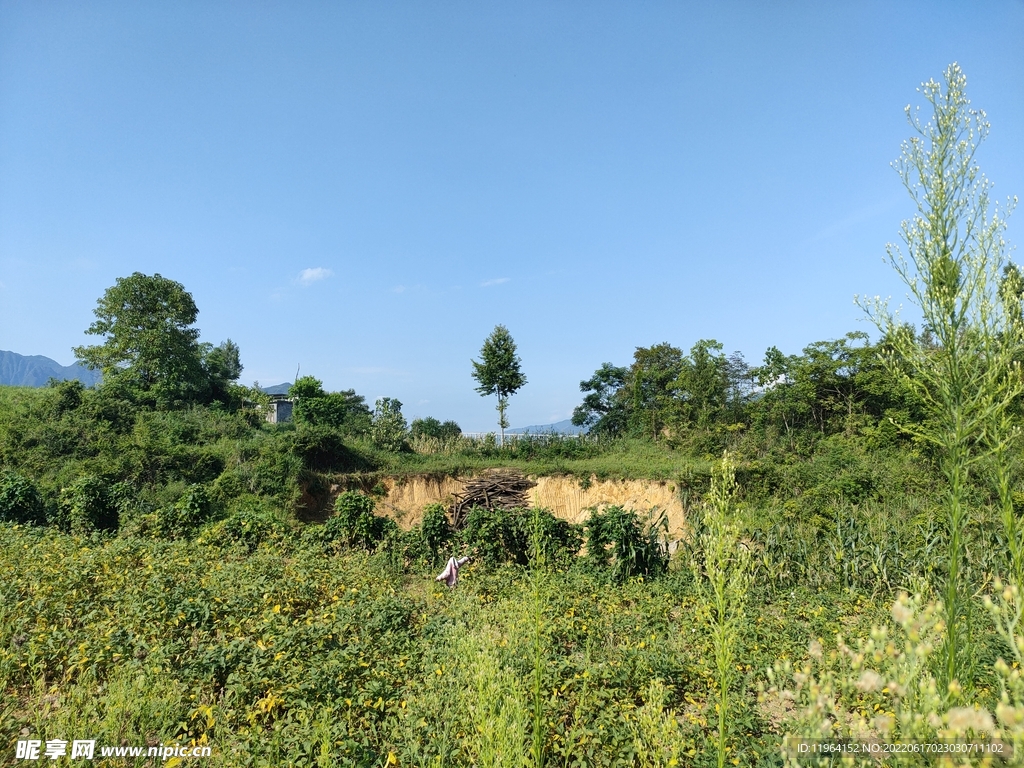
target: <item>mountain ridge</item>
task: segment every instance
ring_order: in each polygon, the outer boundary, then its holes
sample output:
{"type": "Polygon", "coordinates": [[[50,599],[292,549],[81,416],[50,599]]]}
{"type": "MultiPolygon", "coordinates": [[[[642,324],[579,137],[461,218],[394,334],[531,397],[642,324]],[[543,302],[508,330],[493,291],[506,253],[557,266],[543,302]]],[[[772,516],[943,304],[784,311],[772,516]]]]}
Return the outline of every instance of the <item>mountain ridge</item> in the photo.
{"type": "Polygon", "coordinates": [[[26,356],[10,351],[0,350],[0,385],[35,387],[45,386],[51,378],[59,380],[77,379],[87,387],[96,385],[101,380],[101,374],[97,371],[92,370],[77,362],[69,366],[63,366],[50,358],[39,355],[26,356]]]}

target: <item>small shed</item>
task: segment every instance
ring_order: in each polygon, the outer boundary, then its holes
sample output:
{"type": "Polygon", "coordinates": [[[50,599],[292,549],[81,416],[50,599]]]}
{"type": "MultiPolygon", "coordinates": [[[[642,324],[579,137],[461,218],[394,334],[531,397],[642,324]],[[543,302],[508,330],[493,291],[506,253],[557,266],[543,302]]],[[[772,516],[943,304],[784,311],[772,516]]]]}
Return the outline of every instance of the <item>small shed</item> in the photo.
{"type": "Polygon", "coordinates": [[[266,406],[265,413],[265,418],[268,423],[282,423],[291,421],[292,419],[294,401],[292,399],[282,395],[272,395],[270,403],[266,406]]]}

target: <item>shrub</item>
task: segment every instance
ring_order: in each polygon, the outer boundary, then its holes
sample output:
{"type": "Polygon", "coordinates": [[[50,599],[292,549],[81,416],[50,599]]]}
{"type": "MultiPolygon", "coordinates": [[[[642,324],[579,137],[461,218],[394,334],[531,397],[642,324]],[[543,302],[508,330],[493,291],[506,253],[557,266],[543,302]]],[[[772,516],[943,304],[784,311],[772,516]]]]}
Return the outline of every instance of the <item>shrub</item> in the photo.
{"type": "Polygon", "coordinates": [[[283,526],[269,512],[253,509],[243,509],[233,513],[223,520],[212,532],[212,537],[221,539],[226,542],[243,545],[251,552],[258,548],[260,544],[280,537],[284,533],[283,526]]]}
{"type": "Polygon", "coordinates": [[[460,535],[462,542],[485,564],[492,566],[511,562],[521,565],[527,565],[529,561],[529,537],[521,524],[515,511],[502,509],[490,510],[482,508],[473,508],[468,513],[464,527],[460,535]]]}
{"type": "Polygon", "coordinates": [[[440,504],[430,504],[425,507],[421,528],[423,540],[430,554],[431,564],[439,561],[442,548],[450,542],[453,535],[453,531],[448,521],[445,508],[440,504]]]}
{"type": "Polygon", "coordinates": [[[83,383],[75,379],[60,381],[50,378],[49,384],[52,392],[53,414],[58,417],[64,413],[76,409],[82,404],[84,388],[83,383]]]}
{"type": "Polygon", "coordinates": [[[429,437],[442,441],[450,440],[461,436],[462,430],[456,422],[452,421],[441,422],[433,417],[426,417],[422,419],[414,419],[410,426],[410,433],[413,438],[429,437]]]}
{"type": "Polygon", "coordinates": [[[116,530],[118,526],[118,511],[110,495],[106,481],[95,475],[86,475],[61,490],[58,505],[57,523],[61,527],[74,533],[88,533],[98,530],[116,530]]]}
{"type": "Polygon", "coordinates": [[[357,471],[371,468],[370,462],[347,446],[339,432],[329,427],[320,425],[308,426],[304,425],[296,432],[293,447],[294,454],[303,460],[307,468],[320,471],[357,471]]]}
{"type": "Polygon", "coordinates": [[[343,431],[348,434],[362,434],[369,428],[369,411],[361,396],[356,395],[353,389],[341,392],[325,393],[314,396],[299,397],[295,405],[295,417],[298,422],[313,425],[324,426],[343,431]]]}
{"type": "Polygon", "coordinates": [[[514,510],[473,508],[468,514],[465,526],[460,535],[462,543],[476,554],[485,564],[492,565],[511,563],[525,566],[530,564],[533,547],[534,526],[538,527],[539,544],[543,561],[552,566],[566,565],[580,549],[582,538],[579,527],[557,518],[548,510],[514,510]]]}
{"type": "Polygon", "coordinates": [[[0,521],[26,524],[41,525],[45,523],[45,512],[41,497],[33,483],[21,475],[11,472],[7,472],[0,479],[0,521]]]}
{"type": "Polygon", "coordinates": [[[391,519],[374,515],[375,502],[369,497],[356,491],[348,491],[341,494],[335,501],[335,515],[324,524],[307,535],[307,539],[311,538],[323,544],[336,544],[348,547],[356,547],[370,551],[374,550],[383,540],[397,531],[397,524],[391,519]]]}
{"type": "Polygon", "coordinates": [[[190,485],[174,504],[159,511],[158,516],[160,530],[163,535],[174,537],[188,537],[192,535],[206,522],[213,516],[214,507],[210,493],[204,485],[190,485]]]}

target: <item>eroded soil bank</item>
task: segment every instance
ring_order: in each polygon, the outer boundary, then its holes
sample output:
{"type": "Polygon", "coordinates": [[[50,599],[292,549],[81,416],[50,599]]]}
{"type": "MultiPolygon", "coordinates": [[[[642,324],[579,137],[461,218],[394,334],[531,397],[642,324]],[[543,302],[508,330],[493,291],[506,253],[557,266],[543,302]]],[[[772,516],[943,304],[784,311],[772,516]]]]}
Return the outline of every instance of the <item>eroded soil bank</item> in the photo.
{"type": "MultiPolygon", "coordinates": [[[[683,529],[685,511],[674,483],[650,480],[599,480],[592,476],[588,482],[569,476],[543,476],[529,478],[537,484],[529,492],[532,505],[549,509],[558,517],[576,523],[586,520],[588,507],[618,505],[643,513],[655,507],[667,511],[670,536],[676,539],[683,529]]],[[[423,507],[432,503],[450,504],[453,494],[462,490],[466,478],[413,476],[398,479],[386,478],[382,483],[387,492],[378,502],[378,512],[386,514],[397,520],[403,528],[410,528],[421,520],[423,507]]]]}

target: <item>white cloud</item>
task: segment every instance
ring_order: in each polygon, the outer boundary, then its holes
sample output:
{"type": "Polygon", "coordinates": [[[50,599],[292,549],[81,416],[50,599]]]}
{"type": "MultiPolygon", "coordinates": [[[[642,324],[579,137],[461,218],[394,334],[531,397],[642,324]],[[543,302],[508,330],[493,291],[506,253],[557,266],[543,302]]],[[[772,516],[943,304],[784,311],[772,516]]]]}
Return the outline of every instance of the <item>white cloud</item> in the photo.
{"type": "Polygon", "coordinates": [[[305,286],[309,286],[315,282],[329,278],[334,274],[331,269],[320,267],[308,268],[301,271],[297,279],[299,283],[305,286]]]}
{"type": "Polygon", "coordinates": [[[506,277],[492,279],[481,282],[481,287],[487,287],[502,284],[510,281],[510,278],[506,277]]]}

